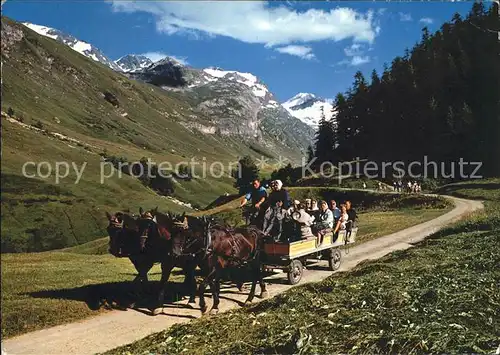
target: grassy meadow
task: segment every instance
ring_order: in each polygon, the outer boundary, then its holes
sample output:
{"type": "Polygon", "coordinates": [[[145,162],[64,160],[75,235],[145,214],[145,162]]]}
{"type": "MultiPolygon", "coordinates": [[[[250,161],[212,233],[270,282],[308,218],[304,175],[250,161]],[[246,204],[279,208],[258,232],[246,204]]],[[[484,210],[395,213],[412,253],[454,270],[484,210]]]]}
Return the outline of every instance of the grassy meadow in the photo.
{"type": "MultiPolygon", "coordinates": [[[[126,304],[132,301],[127,295],[130,291],[130,283],[136,272],[128,259],[119,259],[107,254],[108,238],[101,238],[80,245],[55,251],[36,253],[2,254],[2,336],[9,337],[50,326],[67,323],[95,315],[108,310],[113,303],[126,304]]],[[[452,208],[441,199],[436,199],[433,206],[417,203],[402,209],[378,209],[373,199],[371,207],[360,212],[360,231],[357,238],[357,244],[434,218],[452,208]]],[[[223,210],[235,207],[236,200],[211,210],[201,212],[215,215],[226,221],[229,215],[241,221],[241,210],[235,209],[228,211],[223,210]]],[[[160,271],[158,265],[150,273],[153,280],[158,280],[160,271]]],[[[176,282],[184,280],[178,269],[170,280],[176,282]]],[[[399,199],[395,195],[391,195],[395,202],[399,199]]],[[[420,200],[429,203],[427,199],[420,200]]]]}
{"type": "Polygon", "coordinates": [[[240,309],[184,324],[174,326],[167,330],[147,337],[130,345],[114,349],[106,354],[170,354],[187,353],[191,354],[318,353],[403,353],[407,354],[426,353],[465,353],[488,354],[495,353],[500,345],[500,295],[498,288],[500,281],[500,192],[500,178],[443,186],[438,192],[468,198],[485,200],[485,211],[479,211],[430,237],[413,248],[392,253],[376,261],[365,262],[348,272],[336,273],[319,283],[297,286],[272,299],[265,300],[248,309],[240,309]]]}

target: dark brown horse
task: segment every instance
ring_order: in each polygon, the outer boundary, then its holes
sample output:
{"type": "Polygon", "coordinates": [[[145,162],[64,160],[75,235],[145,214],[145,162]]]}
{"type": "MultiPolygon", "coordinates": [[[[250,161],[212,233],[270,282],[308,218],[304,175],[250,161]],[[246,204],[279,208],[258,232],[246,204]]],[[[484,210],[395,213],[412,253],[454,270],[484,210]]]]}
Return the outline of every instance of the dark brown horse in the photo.
{"type": "Polygon", "coordinates": [[[155,263],[161,263],[162,275],[160,283],[160,291],[158,297],[158,305],[152,314],[158,314],[161,306],[163,305],[165,288],[174,265],[183,268],[185,276],[184,284],[189,291],[190,296],[189,303],[195,303],[196,285],[194,271],[199,261],[203,256],[203,240],[195,240],[189,236],[183,216],[177,216],[169,214],[163,214],[155,210],[145,212],[140,207],[140,216],[136,219],[127,214],[119,213],[113,216],[107,213],[109,222],[108,231],[110,238],[110,254],[121,257],[129,257],[139,274],[134,280],[135,285],[141,285],[147,282],[147,274],[155,263]]]}
{"type": "Polygon", "coordinates": [[[267,297],[267,293],[266,286],[263,280],[260,258],[265,236],[259,229],[253,227],[239,228],[233,229],[219,225],[211,225],[211,220],[205,219],[205,234],[208,247],[206,253],[207,253],[209,272],[199,287],[200,307],[203,314],[207,313],[207,308],[204,296],[206,286],[209,285],[213,296],[213,305],[210,313],[214,314],[218,312],[220,288],[220,282],[226,271],[237,271],[241,273],[249,268],[252,284],[251,289],[245,304],[249,304],[253,300],[257,282],[260,284],[262,298],[267,297]]]}
{"type": "MultiPolygon", "coordinates": [[[[196,288],[195,273],[196,267],[201,264],[205,256],[205,241],[203,235],[194,233],[188,229],[187,219],[186,215],[176,216],[169,214],[163,214],[155,210],[149,212],[145,212],[140,209],[141,217],[139,224],[139,235],[141,239],[141,244],[144,251],[152,255],[157,260],[161,262],[162,273],[158,303],[160,307],[163,305],[165,288],[173,268],[178,267],[182,268],[185,274],[185,284],[189,291],[189,303],[195,303],[196,288]],[[173,232],[169,238],[169,230],[173,232]]],[[[155,315],[159,309],[155,309],[155,315]]]]}

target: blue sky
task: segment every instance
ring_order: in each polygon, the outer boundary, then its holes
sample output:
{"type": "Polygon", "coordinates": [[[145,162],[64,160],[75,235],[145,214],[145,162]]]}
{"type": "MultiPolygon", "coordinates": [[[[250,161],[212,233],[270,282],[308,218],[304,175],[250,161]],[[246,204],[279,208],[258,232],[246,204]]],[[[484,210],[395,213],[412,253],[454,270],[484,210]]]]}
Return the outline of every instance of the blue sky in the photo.
{"type": "Polygon", "coordinates": [[[115,59],[130,53],[155,53],[151,56],[171,55],[184,60],[193,67],[201,68],[212,66],[252,73],[258,76],[280,100],[284,101],[299,92],[310,92],[329,99],[351,86],[354,73],[360,69],[368,79],[373,68],[381,73],[384,62],[389,64],[395,56],[403,54],[406,47],[410,48],[420,39],[422,26],[428,26],[431,32],[439,29],[443,22],[450,20],[455,12],[465,15],[473,4],[469,2],[375,2],[370,1],[312,2],[222,2],[212,3],[204,1],[163,2],[127,1],[34,1],[8,0],[3,6],[3,15],[17,20],[56,28],[94,45],[110,58],[115,59]]]}

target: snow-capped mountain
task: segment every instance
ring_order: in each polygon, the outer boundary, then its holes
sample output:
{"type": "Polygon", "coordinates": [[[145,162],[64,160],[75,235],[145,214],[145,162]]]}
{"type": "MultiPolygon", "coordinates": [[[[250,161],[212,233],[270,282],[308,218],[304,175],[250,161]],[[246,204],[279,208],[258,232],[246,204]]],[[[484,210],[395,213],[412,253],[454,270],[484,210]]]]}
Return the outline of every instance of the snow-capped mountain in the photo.
{"type": "Polygon", "coordinates": [[[154,62],[146,56],[140,55],[130,54],[122,57],[115,61],[119,68],[124,72],[132,72],[136,71],[141,70],[150,66],[154,62]]]}
{"type": "Polygon", "coordinates": [[[114,62],[106,57],[99,49],[88,43],[80,40],[74,37],[59,30],[52,28],[48,27],[25,22],[24,25],[39,34],[53,39],[65,44],[74,50],[87,57],[103,64],[115,70],[120,71],[120,67],[114,62]]]}
{"type": "MultiPolygon", "coordinates": [[[[193,111],[211,118],[201,130],[231,136],[237,135],[246,139],[255,139],[265,146],[272,150],[276,147],[273,142],[279,141],[286,146],[298,149],[304,149],[311,143],[314,136],[314,128],[291,115],[277,100],[267,86],[254,75],[250,73],[211,67],[203,69],[198,69],[183,65],[168,57],[138,71],[125,74],[130,78],[158,86],[166,90],[174,90],[188,97],[193,104],[193,111]]],[[[188,126],[193,125],[187,121],[188,126]]]]}
{"type": "Polygon", "coordinates": [[[215,78],[212,80],[217,80],[221,78],[228,80],[232,80],[243,84],[247,86],[252,89],[253,94],[258,97],[264,98],[270,93],[264,85],[260,83],[256,76],[250,73],[245,73],[234,71],[225,71],[219,68],[210,67],[203,70],[207,74],[215,78]]]}
{"type": "MultiPolygon", "coordinates": [[[[209,118],[202,124],[194,120],[182,121],[181,125],[209,134],[216,134],[241,137],[249,141],[254,141],[279,155],[279,150],[285,148],[305,152],[306,147],[311,144],[314,136],[314,126],[319,120],[319,116],[315,113],[311,122],[310,115],[296,117],[300,105],[307,105],[306,99],[302,102],[294,101],[289,109],[280,104],[268,87],[254,75],[250,73],[211,67],[203,69],[194,68],[183,64],[170,56],[154,62],[145,57],[131,54],[114,61],[109,60],[95,47],[72,36],[55,29],[24,22],[25,26],[44,36],[57,40],[83,55],[107,66],[131,79],[148,83],[170,91],[176,91],[179,98],[186,99],[192,104],[191,115],[195,117],[199,116],[209,118]]],[[[325,113],[329,114],[329,108],[325,108],[325,113]]]]}
{"type": "Polygon", "coordinates": [[[313,94],[307,93],[299,93],[282,104],[282,105],[289,113],[303,122],[315,128],[318,126],[322,116],[322,111],[324,114],[326,119],[328,120],[332,119],[335,115],[332,111],[333,107],[331,100],[324,99],[317,97],[313,94]]]}

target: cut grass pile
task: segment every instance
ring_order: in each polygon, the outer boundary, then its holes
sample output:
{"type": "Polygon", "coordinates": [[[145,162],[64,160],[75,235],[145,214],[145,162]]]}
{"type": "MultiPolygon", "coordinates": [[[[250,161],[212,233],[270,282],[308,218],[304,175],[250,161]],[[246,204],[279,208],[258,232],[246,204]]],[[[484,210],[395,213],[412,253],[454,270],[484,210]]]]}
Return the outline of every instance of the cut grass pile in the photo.
{"type": "Polygon", "coordinates": [[[452,186],[441,192],[453,190],[462,197],[473,196],[488,199],[486,210],[439,232],[422,242],[417,247],[393,253],[375,262],[365,262],[349,272],[335,274],[321,282],[296,287],[272,299],[264,301],[248,309],[239,309],[213,317],[175,326],[166,331],[152,335],[130,345],[114,349],[106,354],[183,354],[318,353],[495,353],[500,343],[500,272],[498,268],[500,264],[500,193],[498,188],[493,192],[480,183],[462,187],[452,186]]]}

